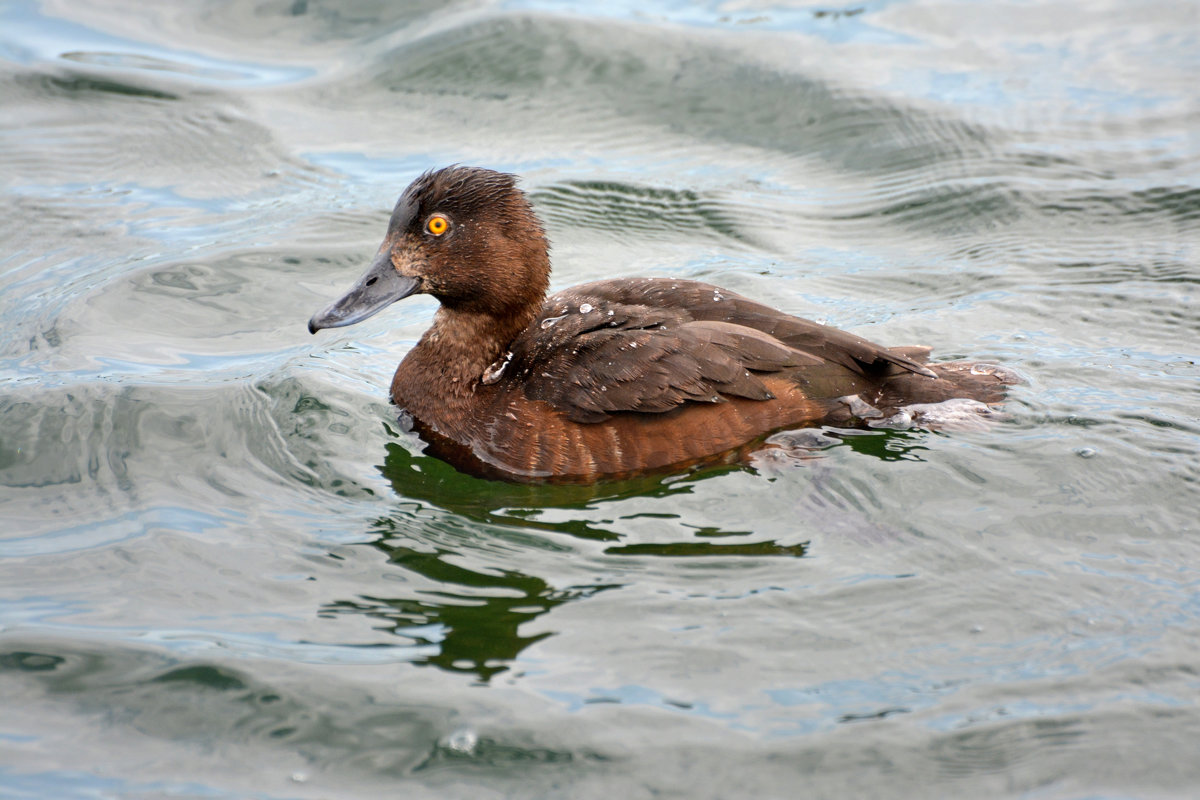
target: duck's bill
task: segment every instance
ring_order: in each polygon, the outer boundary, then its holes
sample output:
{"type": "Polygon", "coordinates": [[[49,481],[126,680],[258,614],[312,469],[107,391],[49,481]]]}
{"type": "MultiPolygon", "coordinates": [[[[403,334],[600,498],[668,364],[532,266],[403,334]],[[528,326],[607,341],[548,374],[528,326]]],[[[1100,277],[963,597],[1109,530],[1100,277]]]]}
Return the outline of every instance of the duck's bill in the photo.
{"type": "Polygon", "coordinates": [[[386,251],[377,256],[368,270],[345,295],[312,317],[307,325],[312,334],[318,330],[352,325],[368,318],[395,302],[416,292],[419,283],[414,279],[400,275],[393,266],[386,251]]]}

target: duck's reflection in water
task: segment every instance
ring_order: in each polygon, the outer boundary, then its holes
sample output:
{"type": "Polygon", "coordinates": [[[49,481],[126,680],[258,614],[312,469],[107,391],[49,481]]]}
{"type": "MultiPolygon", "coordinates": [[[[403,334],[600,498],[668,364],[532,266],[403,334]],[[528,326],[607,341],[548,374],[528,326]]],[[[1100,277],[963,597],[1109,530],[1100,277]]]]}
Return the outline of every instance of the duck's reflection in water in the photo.
{"type": "MultiPolygon", "coordinates": [[[[414,663],[477,676],[483,683],[509,668],[525,649],[555,633],[534,622],[557,606],[625,585],[620,578],[596,580],[599,573],[581,572],[574,584],[570,578],[548,579],[533,574],[539,563],[562,565],[560,556],[574,559],[575,546],[561,535],[588,542],[596,557],[655,558],[805,556],[810,548],[809,534],[892,540],[895,532],[876,529],[843,503],[830,503],[818,477],[807,483],[808,492],[793,498],[797,516],[805,520],[804,528],[781,540],[753,532],[753,523],[739,530],[690,523],[681,517],[703,483],[743,467],[715,467],[681,476],[662,476],[591,485],[533,485],[484,480],[460,473],[446,462],[420,454],[416,437],[403,444],[389,443],[381,470],[402,502],[396,513],[375,520],[371,544],[403,573],[376,588],[403,586],[399,596],[384,596],[377,591],[325,605],[322,614],[361,614],[381,621],[384,629],[413,643],[414,663]],[[641,516],[674,520],[684,535],[674,540],[641,541],[629,534],[629,522],[641,516]],[[636,500],[666,501],[663,513],[648,513],[636,500]]],[[[780,469],[806,469],[821,461],[818,452],[832,442],[885,459],[919,458],[922,436],[901,432],[881,433],[854,431],[852,436],[826,437],[815,443],[806,435],[775,448],[775,458],[756,461],[755,470],[765,479],[780,469]]],[[[608,577],[623,573],[615,567],[608,577]]]]}
{"type": "Polygon", "coordinates": [[[559,605],[617,586],[597,585],[556,589],[540,578],[511,570],[475,570],[454,563],[457,551],[439,548],[428,553],[391,542],[387,533],[372,545],[387,554],[389,561],[405,570],[411,589],[402,597],[361,596],[354,600],[335,602],[325,607],[324,613],[360,613],[379,619],[387,629],[411,641],[420,655],[412,660],[415,664],[436,666],[449,671],[472,673],[485,683],[504,670],[529,646],[553,634],[549,630],[523,635],[520,628],[559,605]]]}
{"type": "MultiPolygon", "coordinates": [[[[483,683],[505,670],[529,646],[553,634],[548,630],[528,632],[530,623],[557,606],[622,585],[615,583],[555,587],[545,579],[510,568],[518,560],[499,543],[507,529],[527,541],[529,533],[544,530],[590,540],[617,540],[619,534],[595,527],[584,518],[561,523],[543,523],[529,517],[543,507],[586,509],[597,500],[658,491],[664,496],[677,491],[652,480],[606,486],[542,486],[500,483],[466,476],[442,461],[415,454],[399,444],[389,443],[381,471],[392,484],[398,497],[416,504],[417,513],[404,512],[375,520],[372,545],[403,571],[404,596],[386,597],[371,593],[325,605],[322,614],[363,614],[382,621],[384,628],[412,642],[416,656],[412,663],[477,675],[483,683]]],[[[555,549],[553,543],[539,542],[543,548],[555,549]]],[[[518,548],[527,542],[508,542],[518,548]]]]}

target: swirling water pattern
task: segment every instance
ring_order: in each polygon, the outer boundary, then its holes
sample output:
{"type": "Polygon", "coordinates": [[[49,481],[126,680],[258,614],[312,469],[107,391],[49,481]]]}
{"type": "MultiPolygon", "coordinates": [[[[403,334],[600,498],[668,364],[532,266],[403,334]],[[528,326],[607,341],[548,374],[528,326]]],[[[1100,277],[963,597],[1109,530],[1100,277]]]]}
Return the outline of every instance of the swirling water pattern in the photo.
{"type": "Polygon", "coordinates": [[[756,3],[348,2],[249,0],[196,4],[17,0],[0,9],[0,237],[0,697],[0,795],[7,797],[410,797],[1189,796],[1200,784],[1194,749],[1200,737],[1200,540],[1200,309],[1200,7],[1188,3],[884,2],[837,6],[756,3]],[[393,366],[428,323],[433,302],[414,298],[356,327],[307,336],[306,317],[355,278],[377,245],[396,194],[420,171],[455,161],[519,172],[552,236],[556,287],[610,275],[668,275],[706,280],[884,342],[933,344],[936,358],[976,357],[1021,371],[1005,420],[985,432],[811,432],[795,436],[798,457],[600,487],[516,487],[471,479],[428,457],[396,423],[384,391],[393,366]]]}

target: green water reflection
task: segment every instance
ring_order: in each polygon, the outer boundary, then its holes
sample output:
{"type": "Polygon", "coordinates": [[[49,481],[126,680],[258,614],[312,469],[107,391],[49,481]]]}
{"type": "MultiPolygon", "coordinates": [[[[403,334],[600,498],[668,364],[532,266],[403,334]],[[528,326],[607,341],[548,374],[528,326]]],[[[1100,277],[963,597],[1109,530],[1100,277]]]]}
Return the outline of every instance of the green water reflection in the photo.
{"type": "MultiPolygon", "coordinates": [[[[552,630],[533,631],[535,621],[558,606],[625,585],[617,582],[561,587],[528,571],[469,565],[469,545],[436,543],[413,528],[418,522],[411,516],[399,514],[375,520],[370,546],[385,554],[389,563],[409,574],[404,583],[419,585],[400,596],[369,594],[325,604],[322,615],[360,614],[383,622],[381,628],[409,641],[419,653],[412,663],[476,675],[484,683],[505,670],[530,646],[554,634],[552,630]]],[[[411,452],[407,447],[390,441],[380,471],[390,481],[397,496],[436,513],[440,520],[462,516],[474,527],[480,523],[539,534],[564,534],[579,540],[607,543],[602,555],[635,558],[803,557],[809,542],[783,543],[770,539],[755,539],[751,529],[726,530],[712,526],[679,526],[691,538],[669,542],[621,542],[625,536],[594,521],[595,514],[579,513],[562,522],[538,519],[542,511],[567,509],[600,513],[605,504],[632,497],[685,500],[700,483],[741,468],[716,467],[679,476],[651,477],[591,486],[510,484],[467,476],[442,461],[411,452]]],[[[633,514],[678,521],[677,513],[633,514]]]]}
{"type": "Polygon", "coordinates": [[[410,596],[392,598],[372,595],[327,604],[322,614],[362,614],[384,621],[383,628],[413,642],[419,648],[433,651],[412,661],[416,664],[437,666],[448,671],[474,673],[484,683],[507,668],[527,647],[553,634],[551,630],[525,635],[520,629],[555,607],[621,585],[611,584],[557,589],[541,578],[513,570],[474,570],[452,562],[458,553],[446,547],[424,552],[396,542],[396,521],[387,517],[376,524],[380,538],[371,545],[387,555],[389,562],[425,579],[441,588],[419,590],[410,596]]]}

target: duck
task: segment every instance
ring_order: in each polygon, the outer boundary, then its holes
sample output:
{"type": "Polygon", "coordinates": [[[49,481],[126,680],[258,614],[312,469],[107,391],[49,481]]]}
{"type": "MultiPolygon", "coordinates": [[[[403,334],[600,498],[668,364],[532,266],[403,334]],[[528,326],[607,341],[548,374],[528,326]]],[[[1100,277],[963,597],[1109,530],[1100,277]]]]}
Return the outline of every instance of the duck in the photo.
{"type": "Polygon", "coordinates": [[[399,363],[390,385],[390,400],[400,409],[399,418],[424,441],[426,452],[475,477],[530,483],[589,483],[677,471],[700,465],[743,462],[781,431],[817,427],[861,427],[910,418],[904,411],[959,399],[985,412],[1004,400],[1012,373],[964,362],[929,363],[930,347],[884,347],[851,333],[783,312],[718,286],[697,281],[657,277],[614,278],[576,285],[547,297],[552,267],[546,231],[514,175],[479,167],[455,165],[423,173],[404,190],[393,208],[384,239],[365,274],[343,295],[309,319],[309,333],[359,323],[407,296],[427,293],[440,303],[430,326],[399,363]]]}

